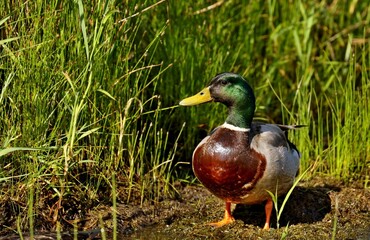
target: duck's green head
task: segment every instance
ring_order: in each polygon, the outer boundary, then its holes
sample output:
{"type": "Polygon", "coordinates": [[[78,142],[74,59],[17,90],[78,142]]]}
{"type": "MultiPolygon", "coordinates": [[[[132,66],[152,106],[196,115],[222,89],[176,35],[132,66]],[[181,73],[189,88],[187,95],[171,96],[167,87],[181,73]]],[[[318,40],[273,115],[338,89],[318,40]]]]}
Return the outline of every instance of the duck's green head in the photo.
{"type": "Polygon", "coordinates": [[[234,125],[238,127],[249,128],[253,118],[255,107],[255,97],[252,89],[243,77],[237,74],[231,73],[222,73],[215,76],[211,81],[210,85],[195,95],[185,99],[180,102],[180,105],[187,106],[191,106],[212,101],[224,103],[229,109],[229,115],[226,120],[227,123],[234,125]]]}

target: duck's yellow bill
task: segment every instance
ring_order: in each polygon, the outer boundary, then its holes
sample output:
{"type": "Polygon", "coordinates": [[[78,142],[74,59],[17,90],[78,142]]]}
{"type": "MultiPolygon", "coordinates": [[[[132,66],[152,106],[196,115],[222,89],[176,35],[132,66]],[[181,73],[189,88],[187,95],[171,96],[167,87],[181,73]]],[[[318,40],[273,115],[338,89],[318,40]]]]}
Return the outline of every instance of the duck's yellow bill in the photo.
{"type": "Polygon", "coordinates": [[[195,95],[187,98],[183,99],[179,104],[183,106],[190,106],[197,105],[203,103],[209,102],[213,100],[210,94],[209,87],[207,87],[195,95]]]}

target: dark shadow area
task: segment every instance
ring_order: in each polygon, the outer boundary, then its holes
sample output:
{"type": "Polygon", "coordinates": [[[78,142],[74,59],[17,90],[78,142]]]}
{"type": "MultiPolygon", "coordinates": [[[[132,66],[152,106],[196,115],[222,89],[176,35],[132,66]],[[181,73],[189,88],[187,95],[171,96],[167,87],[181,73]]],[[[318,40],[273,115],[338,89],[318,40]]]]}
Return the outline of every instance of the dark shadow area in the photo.
{"type": "MultiPolygon", "coordinates": [[[[281,227],[283,226],[301,223],[312,223],[320,221],[325,217],[325,215],[331,211],[331,200],[329,196],[329,191],[338,191],[339,189],[335,188],[335,189],[328,187],[296,187],[285,205],[279,221],[281,227]]],[[[233,215],[235,219],[242,220],[245,224],[249,224],[261,227],[264,227],[265,217],[265,211],[264,209],[265,203],[255,205],[248,205],[238,204],[234,210],[233,215]]],[[[276,229],[276,223],[277,221],[275,208],[273,211],[271,221],[271,227],[276,229]]],[[[284,195],[278,198],[278,205],[280,208],[285,197],[284,195]]]]}
{"type": "MultiPolygon", "coordinates": [[[[28,233],[23,233],[22,235],[23,239],[32,239],[32,238],[36,240],[55,240],[59,238],[63,240],[72,240],[76,239],[81,240],[95,240],[102,239],[101,235],[99,234],[101,233],[100,229],[91,229],[93,230],[83,231],[79,231],[75,233],[73,231],[69,232],[63,232],[59,234],[58,234],[54,232],[36,232],[33,236],[33,237],[28,233]]],[[[17,240],[21,239],[19,234],[15,234],[13,235],[9,235],[4,237],[0,237],[0,240],[17,240]]]]}

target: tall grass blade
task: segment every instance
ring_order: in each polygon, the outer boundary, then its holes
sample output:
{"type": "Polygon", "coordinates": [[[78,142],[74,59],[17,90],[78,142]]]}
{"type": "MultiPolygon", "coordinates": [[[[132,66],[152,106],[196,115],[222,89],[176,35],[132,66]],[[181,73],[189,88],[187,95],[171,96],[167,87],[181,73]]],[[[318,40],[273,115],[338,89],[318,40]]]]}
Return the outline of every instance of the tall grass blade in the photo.
{"type": "Polygon", "coordinates": [[[90,60],[90,55],[88,39],[87,34],[86,26],[85,21],[85,17],[83,4],[82,0],[78,0],[78,6],[80,21],[81,31],[82,31],[84,43],[86,55],[86,58],[89,62],[90,60]]]}

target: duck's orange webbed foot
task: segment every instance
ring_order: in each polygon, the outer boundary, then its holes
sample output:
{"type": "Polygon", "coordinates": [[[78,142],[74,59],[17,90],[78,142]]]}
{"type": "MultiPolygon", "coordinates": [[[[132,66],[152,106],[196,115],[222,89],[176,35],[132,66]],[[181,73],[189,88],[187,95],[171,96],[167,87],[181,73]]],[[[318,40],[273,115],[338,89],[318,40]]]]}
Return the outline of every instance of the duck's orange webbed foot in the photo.
{"type": "Polygon", "coordinates": [[[225,213],[224,217],[221,221],[212,223],[208,223],[208,225],[218,228],[231,223],[235,220],[234,219],[231,214],[231,204],[230,202],[226,202],[225,209],[225,213]]]}
{"type": "Polygon", "coordinates": [[[273,203],[272,199],[268,199],[265,206],[265,211],[266,219],[265,224],[263,230],[270,230],[270,219],[273,207],[273,203]]]}

